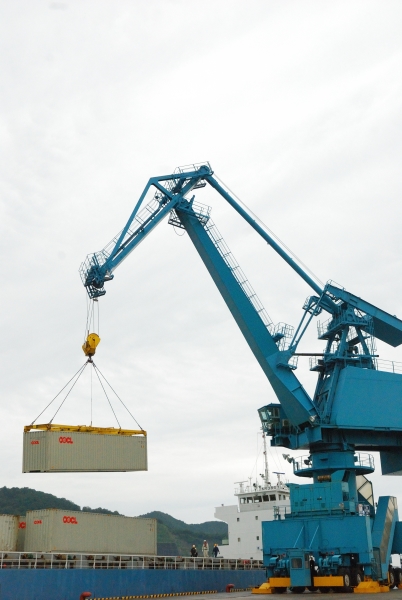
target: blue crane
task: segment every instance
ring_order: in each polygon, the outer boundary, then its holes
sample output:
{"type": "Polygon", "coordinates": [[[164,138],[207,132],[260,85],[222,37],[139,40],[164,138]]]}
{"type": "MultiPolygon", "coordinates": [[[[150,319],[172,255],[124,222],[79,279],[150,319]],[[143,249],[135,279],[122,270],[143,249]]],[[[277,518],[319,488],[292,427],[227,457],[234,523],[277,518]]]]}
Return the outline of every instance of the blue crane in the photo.
{"type": "Polygon", "coordinates": [[[178,168],[173,174],[150,178],[125,226],[104,249],[88,256],[80,268],[80,275],[90,298],[94,299],[106,294],[104,284],[113,279],[115,269],[166,216],[170,224],[186,231],[266,376],[279,401],[260,408],[259,414],[264,432],[271,437],[271,445],[296,450],[306,450],[307,454],[296,459],[286,455],[296,475],[314,480],[308,484],[291,484],[291,513],[283,515],[278,512],[274,521],[263,523],[263,552],[269,580],[258,593],[282,592],[288,587],[294,592],[303,591],[307,586],[325,591],[370,585],[382,590],[400,579],[400,570],[389,570],[390,554],[402,552],[402,525],[399,521],[396,498],[383,496],[375,507],[371,483],[365,476],[374,472],[374,461],[370,451],[379,451],[382,474],[402,475],[402,374],[396,372],[395,362],[380,368],[375,344],[376,338],[395,348],[402,343],[402,321],[331,282],[321,288],[282,247],[251,212],[220,184],[208,163],[178,168]],[[208,185],[214,188],[311,288],[314,293],[304,302],[301,321],[296,329],[282,323],[274,326],[211,219],[211,209],[195,201],[194,191],[208,185]],[[310,356],[310,370],[317,373],[317,383],[312,399],[296,376],[299,343],[312,319],[327,312],[326,321],[318,324],[319,339],[325,343],[324,352],[310,356]]]}

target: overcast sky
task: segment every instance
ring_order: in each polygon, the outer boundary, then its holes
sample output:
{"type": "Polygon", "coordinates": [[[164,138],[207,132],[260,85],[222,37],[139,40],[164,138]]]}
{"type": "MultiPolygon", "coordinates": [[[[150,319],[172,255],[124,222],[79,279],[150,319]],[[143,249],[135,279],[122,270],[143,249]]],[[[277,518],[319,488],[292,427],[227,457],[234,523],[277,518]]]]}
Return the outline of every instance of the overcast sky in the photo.
{"type": "MultiPolygon", "coordinates": [[[[402,5],[400,1],[203,0],[35,1],[0,1],[1,149],[1,236],[2,263],[1,326],[1,485],[36,488],[93,507],[101,506],[133,516],[157,509],[192,523],[213,519],[214,506],[234,503],[234,483],[254,475],[258,449],[258,408],[276,399],[189,239],[163,221],[117,271],[100,303],[100,343],[96,363],[148,433],[149,471],[145,473],[79,474],[21,474],[22,432],[85,361],[81,348],[86,318],[86,296],[77,271],[87,254],[101,249],[122,228],[149,177],[171,173],[176,166],[208,160],[216,173],[322,281],[332,280],[387,311],[402,317],[401,245],[402,63],[402,5]]],[[[212,207],[212,217],[273,320],[297,325],[310,289],[211,188],[197,191],[197,200],[212,207]]],[[[87,373],[57,416],[56,423],[82,424],[90,422],[90,379],[87,373]]],[[[93,423],[102,426],[116,425],[102,393],[94,388],[93,423]]],[[[402,502],[402,479],[381,476],[378,457],[375,495],[396,494],[402,502]]],[[[315,378],[308,372],[308,359],[300,359],[297,374],[312,394],[315,378]]],[[[285,470],[290,480],[296,481],[277,449],[270,454],[271,470],[285,470]]],[[[320,349],[314,323],[300,351],[320,349]]],[[[380,347],[382,358],[402,361],[402,350],[380,347]]],[[[122,427],[132,428],[134,422],[120,411],[122,427]]],[[[262,473],[261,454],[256,471],[262,473]]]]}

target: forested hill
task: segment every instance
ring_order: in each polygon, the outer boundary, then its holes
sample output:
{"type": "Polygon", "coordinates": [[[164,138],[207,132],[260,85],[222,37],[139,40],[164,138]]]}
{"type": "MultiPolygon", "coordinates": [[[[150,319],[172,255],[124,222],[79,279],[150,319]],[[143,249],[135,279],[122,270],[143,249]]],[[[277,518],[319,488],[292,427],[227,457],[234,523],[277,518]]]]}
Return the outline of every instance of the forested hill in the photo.
{"type": "MultiPolygon", "coordinates": [[[[208,540],[210,547],[210,554],[214,543],[221,545],[222,539],[228,538],[228,529],[227,524],[220,521],[210,521],[199,524],[188,524],[160,511],[154,511],[140,516],[146,518],[155,518],[158,522],[157,532],[158,554],[163,555],[177,555],[188,556],[192,545],[196,545],[200,553],[202,543],[204,539],[208,540]]],[[[87,506],[81,507],[72,501],[26,487],[22,488],[13,488],[1,487],[0,492],[0,514],[25,515],[28,510],[36,510],[52,508],[76,511],[93,512],[107,514],[119,515],[119,512],[101,508],[91,508],[87,506]]]]}
{"type": "Polygon", "coordinates": [[[89,507],[81,507],[73,502],[64,498],[60,498],[51,494],[35,490],[27,487],[21,488],[12,488],[2,487],[0,490],[0,514],[14,514],[25,515],[28,510],[37,510],[51,508],[55,508],[73,511],[93,512],[119,515],[118,511],[112,511],[101,508],[92,509],[89,507]]]}
{"type": "MultiPolygon", "coordinates": [[[[165,544],[172,545],[172,554],[176,554],[184,556],[188,556],[192,545],[195,544],[201,556],[201,547],[204,539],[208,540],[211,555],[213,544],[217,543],[219,547],[224,539],[228,538],[228,527],[226,523],[219,521],[210,521],[199,524],[188,524],[165,513],[158,511],[153,511],[140,516],[147,518],[156,518],[158,522],[158,546],[160,545],[162,551],[165,544]],[[173,550],[173,545],[176,545],[176,551],[173,550]]],[[[159,554],[165,553],[158,549],[159,554]]]]}

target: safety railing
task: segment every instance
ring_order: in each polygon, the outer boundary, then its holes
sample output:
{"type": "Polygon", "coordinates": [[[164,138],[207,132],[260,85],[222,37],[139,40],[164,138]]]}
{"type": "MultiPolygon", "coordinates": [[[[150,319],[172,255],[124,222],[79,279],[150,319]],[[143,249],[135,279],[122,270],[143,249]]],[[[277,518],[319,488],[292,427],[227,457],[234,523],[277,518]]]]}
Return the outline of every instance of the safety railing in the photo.
{"type": "MultiPolygon", "coordinates": [[[[354,355],[346,358],[335,356],[337,355],[326,354],[326,360],[328,361],[332,359],[340,362],[344,361],[344,366],[352,365],[364,368],[373,368],[378,371],[402,374],[402,363],[400,362],[385,360],[360,354],[354,355]]],[[[321,358],[313,357],[309,359],[309,364],[310,370],[316,370],[324,367],[324,360],[321,358]]]]}
{"type": "MultiPolygon", "coordinates": [[[[358,469],[365,469],[374,470],[375,467],[374,462],[374,458],[371,454],[363,452],[356,452],[354,455],[354,467],[358,469]]],[[[309,471],[313,468],[311,455],[303,455],[301,456],[292,458],[291,461],[293,464],[293,469],[294,473],[299,473],[303,471],[309,471]]]]}
{"type": "Polygon", "coordinates": [[[188,165],[180,166],[175,169],[174,173],[182,173],[193,172],[198,170],[202,167],[204,167],[210,171],[212,174],[211,164],[207,161],[203,162],[190,164],[188,165]]]}
{"type": "Polygon", "coordinates": [[[395,373],[402,374],[402,363],[398,362],[380,359],[377,359],[374,361],[378,370],[381,371],[390,372],[395,373]]]}
{"type": "Polygon", "coordinates": [[[0,569],[151,569],[218,570],[264,570],[262,561],[251,559],[232,559],[204,557],[156,556],[124,555],[100,554],[93,555],[81,554],[31,553],[4,552],[0,554],[0,569]]]}
{"type": "Polygon", "coordinates": [[[245,294],[256,311],[259,315],[265,326],[272,334],[273,331],[273,326],[272,321],[254,290],[230,250],[216,226],[210,218],[205,228],[205,229],[213,243],[245,294]]]}

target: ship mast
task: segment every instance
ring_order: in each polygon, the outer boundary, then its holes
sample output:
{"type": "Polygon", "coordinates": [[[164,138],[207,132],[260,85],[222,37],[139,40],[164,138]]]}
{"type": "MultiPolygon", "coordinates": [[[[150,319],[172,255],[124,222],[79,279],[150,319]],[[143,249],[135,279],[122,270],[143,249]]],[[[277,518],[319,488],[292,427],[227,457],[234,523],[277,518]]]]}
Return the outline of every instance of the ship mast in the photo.
{"type": "Polygon", "coordinates": [[[267,447],[266,442],[266,437],[265,432],[262,433],[263,441],[263,445],[264,451],[263,449],[264,459],[264,480],[266,485],[270,485],[270,473],[268,463],[267,447]]]}

